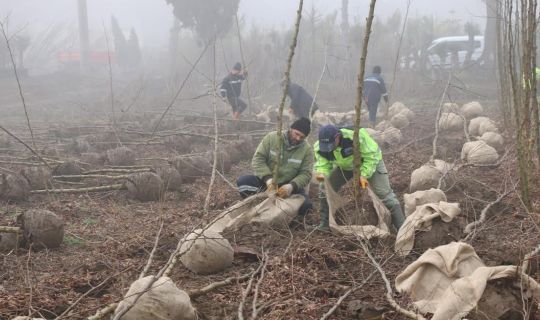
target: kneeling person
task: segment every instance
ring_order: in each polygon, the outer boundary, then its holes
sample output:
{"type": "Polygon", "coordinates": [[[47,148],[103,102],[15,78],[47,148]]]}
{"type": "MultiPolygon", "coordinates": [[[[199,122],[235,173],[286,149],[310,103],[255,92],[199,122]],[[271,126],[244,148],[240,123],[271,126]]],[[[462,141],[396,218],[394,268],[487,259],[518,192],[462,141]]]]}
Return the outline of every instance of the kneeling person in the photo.
{"type": "MultiPolygon", "coordinates": [[[[326,125],[319,130],[319,139],[314,145],[316,161],[315,165],[316,179],[322,182],[326,176],[333,189],[337,192],[353,177],[353,142],[354,130],[346,128],[341,128],[331,125],[326,125]]],[[[390,211],[393,225],[398,231],[404,221],[404,216],[399,202],[390,186],[387,169],[382,158],[382,153],[378,145],[362,127],[359,132],[359,148],[361,159],[360,176],[360,184],[362,188],[366,188],[368,184],[372,186],[373,191],[390,211]]],[[[318,229],[329,230],[329,208],[325,192],[321,190],[320,197],[320,203],[321,223],[318,229]]]]}
{"type": "MultiPolygon", "coordinates": [[[[300,194],[304,196],[305,200],[299,210],[300,217],[304,217],[313,206],[305,192],[311,180],[314,160],[312,147],[305,140],[310,132],[310,121],[305,118],[300,118],[291,124],[290,128],[287,132],[283,133],[283,143],[277,176],[277,184],[278,186],[277,195],[282,198],[286,198],[293,194],[300,194]]],[[[242,198],[271,189],[273,185],[272,173],[276,163],[280,137],[276,131],[267,134],[262,140],[258,146],[252,160],[253,175],[246,175],[239,177],[237,181],[238,189],[242,198]]]]}

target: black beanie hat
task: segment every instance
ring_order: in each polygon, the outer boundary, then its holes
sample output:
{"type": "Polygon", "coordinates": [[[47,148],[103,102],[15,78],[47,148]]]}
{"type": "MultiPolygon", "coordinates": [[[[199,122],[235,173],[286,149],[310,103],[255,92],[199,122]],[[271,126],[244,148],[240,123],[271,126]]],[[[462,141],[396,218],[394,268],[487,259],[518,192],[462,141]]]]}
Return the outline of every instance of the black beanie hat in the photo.
{"type": "Polygon", "coordinates": [[[238,61],[233,67],[234,70],[236,70],[240,71],[241,69],[241,65],[238,61]]]}
{"type": "Polygon", "coordinates": [[[310,132],[311,128],[311,123],[309,119],[305,118],[300,118],[292,123],[290,127],[291,129],[295,129],[301,132],[306,136],[308,136],[310,132]]]}

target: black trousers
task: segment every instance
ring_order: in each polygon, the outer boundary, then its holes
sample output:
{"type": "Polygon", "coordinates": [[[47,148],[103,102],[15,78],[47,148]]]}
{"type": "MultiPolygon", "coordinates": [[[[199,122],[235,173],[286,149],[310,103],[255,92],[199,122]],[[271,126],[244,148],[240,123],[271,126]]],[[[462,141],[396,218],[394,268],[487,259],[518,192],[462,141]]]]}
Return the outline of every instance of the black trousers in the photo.
{"type": "Polygon", "coordinates": [[[241,99],[238,97],[227,97],[228,101],[232,108],[233,112],[236,112],[241,113],[247,108],[247,104],[241,99]]]}
{"type": "MultiPolygon", "coordinates": [[[[242,198],[248,197],[257,193],[266,191],[266,183],[256,176],[254,175],[244,175],[237,178],[237,183],[238,189],[242,198]]],[[[299,194],[303,196],[305,200],[299,209],[298,215],[305,216],[309,210],[313,209],[313,204],[303,189],[296,191],[295,194],[299,194]]]]}

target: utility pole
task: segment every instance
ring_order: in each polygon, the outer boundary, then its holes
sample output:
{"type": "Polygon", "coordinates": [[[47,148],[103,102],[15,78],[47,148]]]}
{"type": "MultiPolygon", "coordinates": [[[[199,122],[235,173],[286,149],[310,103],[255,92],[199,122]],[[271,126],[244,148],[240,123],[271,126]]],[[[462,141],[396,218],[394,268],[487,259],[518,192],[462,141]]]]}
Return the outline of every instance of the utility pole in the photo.
{"type": "Polygon", "coordinates": [[[88,23],[87,4],[87,0],[78,0],[78,12],[79,30],[80,52],[80,56],[81,70],[84,71],[88,70],[89,58],[89,32],[88,23]]]}

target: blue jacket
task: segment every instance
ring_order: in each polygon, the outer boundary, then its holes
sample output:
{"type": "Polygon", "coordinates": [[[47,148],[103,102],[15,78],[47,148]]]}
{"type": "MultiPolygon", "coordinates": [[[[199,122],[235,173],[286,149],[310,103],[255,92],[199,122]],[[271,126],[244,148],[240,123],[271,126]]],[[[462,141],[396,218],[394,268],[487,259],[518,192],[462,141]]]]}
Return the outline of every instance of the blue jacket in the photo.
{"type": "Polygon", "coordinates": [[[372,74],[364,79],[363,96],[366,101],[368,105],[377,105],[380,101],[381,97],[387,96],[387,92],[384,80],[382,78],[379,74],[372,74]]]}

